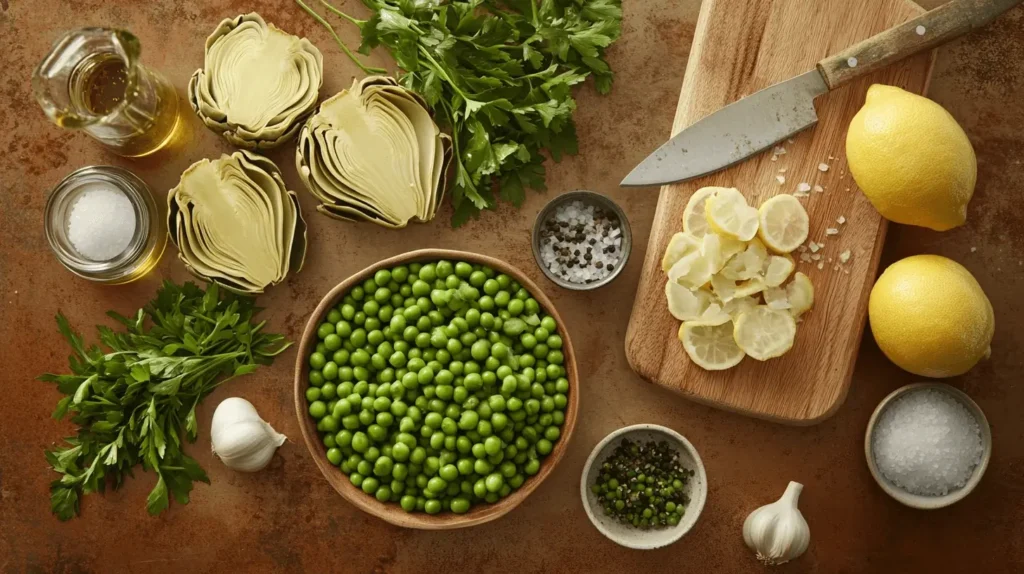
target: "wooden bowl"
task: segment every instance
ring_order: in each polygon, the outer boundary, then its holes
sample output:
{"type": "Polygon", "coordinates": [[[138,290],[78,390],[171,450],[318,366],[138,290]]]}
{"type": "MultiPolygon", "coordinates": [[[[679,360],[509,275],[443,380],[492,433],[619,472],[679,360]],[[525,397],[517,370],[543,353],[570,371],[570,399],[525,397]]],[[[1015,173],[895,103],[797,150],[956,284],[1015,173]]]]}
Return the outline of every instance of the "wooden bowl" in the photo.
{"type": "Polygon", "coordinates": [[[317,466],[334,489],[359,509],[397,526],[429,530],[457,529],[477,525],[499,518],[516,507],[545,480],[564,456],[572,436],[577,416],[579,401],[578,371],[572,343],[561,317],[550,300],[533,281],[516,268],[495,258],[468,252],[437,249],[424,249],[406,253],[381,261],[354,274],[328,292],[316,308],[307,323],[299,344],[295,368],[294,398],[297,415],[304,442],[317,466]],[[321,319],[351,288],[371,277],[380,269],[417,262],[432,261],[440,259],[458,260],[485,265],[510,276],[527,289],[545,311],[556,320],[563,343],[564,366],[569,384],[568,400],[560,438],[549,455],[543,459],[538,473],[526,479],[522,486],[494,504],[478,503],[466,514],[443,513],[431,516],[423,512],[408,513],[396,503],[383,503],[351,484],[347,475],[327,460],[325,448],[320,438],[313,419],[309,414],[305,393],[308,386],[308,356],[315,345],[317,336],[316,331],[321,319]]]}

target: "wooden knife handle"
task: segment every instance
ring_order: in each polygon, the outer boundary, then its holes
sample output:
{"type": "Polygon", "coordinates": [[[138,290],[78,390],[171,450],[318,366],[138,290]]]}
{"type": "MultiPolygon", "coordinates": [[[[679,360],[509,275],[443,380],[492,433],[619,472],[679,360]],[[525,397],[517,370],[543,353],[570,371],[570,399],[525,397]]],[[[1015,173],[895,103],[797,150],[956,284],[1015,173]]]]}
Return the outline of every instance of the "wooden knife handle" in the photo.
{"type": "Polygon", "coordinates": [[[899,26],[887,30],[820,61],[817,65],[830,90],[855,78],[873,71],[921,51],[935,47],[986,25],[1000,15],[1024,0],[952,0],[947,3],[899,26]]]}

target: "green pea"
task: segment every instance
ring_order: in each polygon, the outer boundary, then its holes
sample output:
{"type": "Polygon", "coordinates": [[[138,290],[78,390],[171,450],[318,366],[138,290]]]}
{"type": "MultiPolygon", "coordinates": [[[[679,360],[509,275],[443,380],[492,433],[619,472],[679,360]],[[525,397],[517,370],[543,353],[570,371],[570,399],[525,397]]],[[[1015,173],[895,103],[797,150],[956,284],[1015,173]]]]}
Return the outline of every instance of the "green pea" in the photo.
{"type": "Polygon", "coordinates": [[[327,405],[322,401],[318,400],[311,403],[309,407],[309,412],[312,417],[319,420],[325,416],[327,412],[327,405]]]}
{"type": "Polygon", "coordinates": [[[306,393],[306,397],[308,402],[312,402],[320,400],[321,395],[321,389],[315,386],[307,388],[306,393]]]}
{"type": "Polygon", "coordinates": [[[514,299],[510,301],[509,300],[507,308],[510,314],[514,317],[519,315],[523,313],[524,307],[524,302],[518,299],[514,299]]]}
{"type": "Polygon", "coordinates": [[[485,485],[488,492],[494,493],[499,491],[504,484],[504,477],[498,473],[493,473],[486,476],[485,481],[485,485]]]}
{"type": "Polygon", "coordinates": [[[502,290],[497,293],[494,297],[494,303],[497,307],[502,308],[506,308],[511,300],[511,295],[506,291],[502,290]]]}
{"type": "Polygon", "coordinates": [[[310,366],[314,369],[319,370],[323,368],[326,363],[326,358],[323,353],[318,352],[314,352],[310,357],[309,362],[310,366]]]}
{"type": "Polygon", "coordinates": [[[537,452],[542,455],[546,455],[550,453],[553,447],[551,441],[545,438],[542,438],[537,441],[536,446],[537,452]]]}

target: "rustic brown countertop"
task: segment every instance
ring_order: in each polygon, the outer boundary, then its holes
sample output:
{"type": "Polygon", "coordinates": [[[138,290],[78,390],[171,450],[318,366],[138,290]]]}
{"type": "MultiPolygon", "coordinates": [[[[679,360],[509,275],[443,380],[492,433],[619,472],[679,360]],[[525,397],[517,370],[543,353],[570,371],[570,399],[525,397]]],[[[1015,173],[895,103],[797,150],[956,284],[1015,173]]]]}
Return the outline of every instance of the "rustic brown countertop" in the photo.
{"type": "MultiPolygon", "coordinates": [[[[44,371],[65,371],[67,350],[52,319],[60,308],[80,330],[105,321],[104,310],[132,312],[152,296],[161,278],[188,279],[171,246],[157,271],[135,285],[102,287],[73,277],[52,257],[43,234],[42,213],[48,189],[73,169],[90,164],[116,164],[134,170],[161,196],[193,161],[231,150],[188,112],[192,134],[184,152],[135,162],[111,156],[82,134],[61,131],[46,120],[30,93],[29,76],[53,39],[70,24],[121,26],[140,36],[144,62],[166,73],[182,94],[191,72],[202,64],[203,40],[221,19],[254,9],[285,30],[310,37],[325,54],[325,96],[347,86],[356,71],[319,26],[289,0],[151,0],[0,0],[0,330],[3,397],[0,401],[0,570],[7,572],[293,571],[332,572],[763,572],[741,541],[740,526],[748,511],[779,496],[790,479],[806,484],[800,505],[812,529],[809,553],[778,572],[1024,572],[1024,334],[1024,8],[1016,8],[989,28],[941,50],[929,94],[962,122],[977,150],[980,176],[966,226],[944,233],[893,225],[882,265],[909,254],[932,252],[955,258],[974,272],[996,309],[997,323],[992,359],[952,382],[979,402],[991,422],[995,450],[986,476],[974,493],[952,508],[929,512],[910,510],[890,499],[873,483],[863,459],[863,431],[872,409],[890,390],[917,379],[886,361],[867,332],[849,397],[834,417],[813,428],[788,428],[699,406],[645,383],[630,371],[623,356],[623,339],[657,196],[653,190],[619,190],[621,176],[668,135],[699,7],[699,0],[626,0],[623,38],[608,53],[617,78],[612,95],[600,98],[587,86],[578,92],[580,155],[549,166],[548,195],[533,194],[519,212],[506,207],[452,232],[446,211],[433,223],[399,231],[335,222],[317,214],[295,173],[291,146],[271,155],[299,195],[309,223],[310,251],[303,272],[259,299],[271,327],[295,339],[322,294],[351,273],[373,262],[418,246],[474,250],[507,260],[537,280],[557,304],[577,345],[582,387],[580,419],[569,454],[558,469],[522,506],[498,521],[464,531],[424,532],[397,529],[355,510],[328,486],[301,443],[291,398],[294,348],[274,365],[216,391],[200,409],[200,439],[191,449],[213,481],[195,488],[191,502],[153,519],[143,507],[154,476],[140,472],[120,491],[86,497],[81,518],[61,524],[49,512],[47,485],[53,478],[41,452],[72,428],[49,418],[58,393],[33,378],[44,371]],[[665,424],[688,436],[705,460],[710,485],[707,505],[694,531],[665,550],[642,552],[617,547],[589,524],[578,497],[579,474],[590,450],[607,432],[638,421],[665,424]],[[626,270],[612,285],[591,294],[562,291],[543,278],[530,255],[529,232],[535,214],[552,194],[576,188],[592,189],[615,197],[631,219],[636,248],[626,270]],[[214,404],[231,395],[245,396],[289,439],[268,469],[255,475],[233,473],[209,455],[209,423],[214,404]]],[[[356,43],[355,30],[337,22],[346,40],[356,43]]],[[[357,14],[365,9],[352,0],[345,6],[357,14]]],[[[371,61],[392,65],[381,51],[371,61]]]]}

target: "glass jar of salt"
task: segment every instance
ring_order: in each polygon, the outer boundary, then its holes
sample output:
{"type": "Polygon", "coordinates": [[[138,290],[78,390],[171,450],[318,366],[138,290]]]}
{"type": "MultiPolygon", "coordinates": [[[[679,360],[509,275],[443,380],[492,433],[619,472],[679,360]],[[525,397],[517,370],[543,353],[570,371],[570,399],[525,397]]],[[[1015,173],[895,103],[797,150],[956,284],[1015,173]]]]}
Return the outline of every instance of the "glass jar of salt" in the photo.
{"type": "Polygon", "coordinates": [[[52,250],[61,264],[78,276],[101,283],[118,284],[134,281],[149,272],[159,261],[166,243],[164,224],[151,193],[144,182],[127,170],[112,166],[90,166],[78,170],[69,175],[54,188],[48,199],[45,212],[46,234],[52,250]]]}

